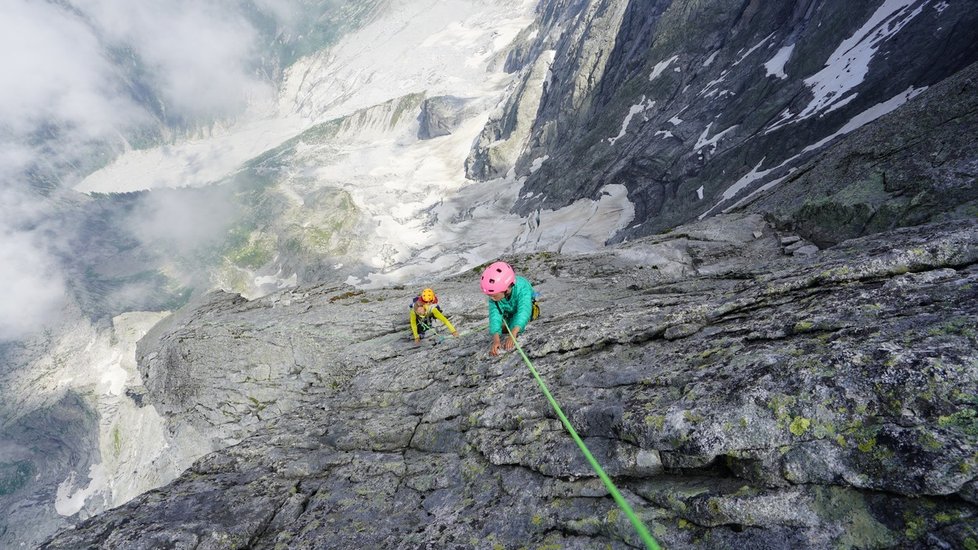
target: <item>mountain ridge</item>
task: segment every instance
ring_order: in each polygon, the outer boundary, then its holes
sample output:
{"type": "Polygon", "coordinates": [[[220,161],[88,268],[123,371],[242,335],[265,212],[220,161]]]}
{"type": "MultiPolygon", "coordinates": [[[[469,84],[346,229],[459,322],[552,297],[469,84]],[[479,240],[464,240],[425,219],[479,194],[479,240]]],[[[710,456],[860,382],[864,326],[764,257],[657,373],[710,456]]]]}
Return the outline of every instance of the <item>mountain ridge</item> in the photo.
{"type": "MultiPolygon", "coordinates": [[[[521,344],[588,445],[665,547],[749,545],[762,548],[870,547],[929,543],[966,547],[976,529],[975,439],[971,404],[978,335],[966,320],[974,317],[978,256],[977,222],[959,221],[919,226],[852,240],[812,255],[791,255],[782,243],[791,240],[755,215],[716,218],[586,255],[537,254],[507,257],[541,292],[544,315],[521,335],[521,344]]],[[[250,301],[222,293],[158,326],[140,342],[139,365],[150,399],[175,424],[193,426],[220,449],[199,461],[174,482],[62,533],[41,548],[108,547],[149,548],[165,542],[182,547],[463,547],[551,544],[572,548],[641,546],[515,355],[489,358],[483,301],[472,272],[433,284],[462,338],[440,334],[415,347],[404,331],[411,288],[360,291],[328,285],[303,287],[250,301]]]]}

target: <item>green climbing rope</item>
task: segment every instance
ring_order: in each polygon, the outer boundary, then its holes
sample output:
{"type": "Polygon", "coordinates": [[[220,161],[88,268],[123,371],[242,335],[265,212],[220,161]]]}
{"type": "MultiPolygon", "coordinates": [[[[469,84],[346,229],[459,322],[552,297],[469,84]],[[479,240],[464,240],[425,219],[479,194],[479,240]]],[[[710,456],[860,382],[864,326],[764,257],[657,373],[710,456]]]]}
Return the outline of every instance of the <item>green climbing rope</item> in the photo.
{"type": "Polygon", "coordinates": [[[575,430],[544,382],[528,357],[522,349],[519,343],[513,335],[504,318],[503,323],[506,330],[515,344],[516,348],[558,417],[589,463],[610,493],[615,501],[629,519],[641,539],[649,550],[660,550],[660,547],[617,488],[610,478],[604,471],[575,430]]]}

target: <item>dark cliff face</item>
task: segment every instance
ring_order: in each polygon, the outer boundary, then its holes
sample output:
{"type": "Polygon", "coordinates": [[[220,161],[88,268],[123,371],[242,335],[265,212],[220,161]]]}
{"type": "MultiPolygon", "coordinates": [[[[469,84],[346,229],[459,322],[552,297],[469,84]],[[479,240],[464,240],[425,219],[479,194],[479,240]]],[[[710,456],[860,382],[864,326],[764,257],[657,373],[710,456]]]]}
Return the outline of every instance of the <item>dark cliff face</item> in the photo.
{"type": "Polygon", "coordinates": [[[978,130],[978,63],[973,65],[938,84],[894,113],[854,132],[844,140],[799,168],[770,192],[760,195],[745,209],[769,214],[781,224],[790,226],[820,246],[828,246],[856,236],[943,219],[978,217],[978,143],[974,138],[978,130]]]}
{"type": "MultiPolygon", "coordinates": [[[[524,47],[523,66],[530,65],[529,52],[555,51],[537,110],[521,109],[518,98],[511,99],[506,115],[491,126],[497,139],[512,130],[514,116],[533,120],[523,153],[516,162],[517,173],[527,177],[518,211],[561,207],[581,197],[595,197],[606,184],[625,184],[636,207],[636,226],[621,233],[618,239],[646,235],[736,206],[761,186],[792,187],[794,195],[804,195],[806,182],[790,175],[820,154],[844,143],[851,132],[890,111],[899,118],[903,101],[924,101],[917,94],[931,94],[930,102],[941,102],[945,96],[926,91],[978,61],[978,14],[971,4],[927,1],[855,2],[820,0],[786,2],[661,0],[654,2],[631,2],[622,10],[615,2],[596,1],[585,3],[548,2],[540,6],[544,14],[534,47],[524,47]],[[533,162],[547,158],[536,170],[533,162]]],[[[957,114],[946,120],[929,120],[930,138],[915,144],[917,155],[974,156],[967,143],[954,143],[951,150],[932,143],[976,131],[972,107],[960,104],[957,114]]],[[[474,150],[471,176],[494,177],[506,172],[506,166],[492,167],[491,149],[483,143],[474,150]]],[[[912,129],[926,112],[905,116],[902,125],[912,129]]],[[[878,158],[854,159],[850,161],[872,168],[878,158]]],[[[933,179],[921,185],[937,189],[940,180],[933,179]]],[[[973,186],[965,198],[973,202],[977,196],[973,186]]],[[[812,226],[812,216],[802,216],[803,226],[812,226]]],[[[840,239],[817,237],[826,244],[840,239]]]]}
{"type": "MultiPolygon", "coordinates": [[[[72,471],[79,472],[81,477],[100,462],[100,451],[98,447],[98,413],[90,407],[83,397],[69,391],[59,400],[17,419],[6,419],[0,430],[0,518],[0,537],[6,541],[29,541],[26,546],[33,546],[65,528],[66,523],[59,514],[61,503],[54,504],[59,486],[66,482],[63,472],[72,471]],[[42,502],[44,513],[36,512],[42,502]]],[[[108,499],[101,495],[95,495],[105,509],[108,499]]],[[[72,486],[76,480],[73,473],[67,483],[72,486]]]]}
{"type": "MultiPolygon", "coordinates": [[[[978,316],[978,223],[960,221],[908,229],[851,241],[813,255],[785,255],[794,236],[782,235],[755,216],[716,218],[586,256],[533,255],[508,258],[542,293],[543,316],[528,327],[520,342],[581,436],[664,547],[837,548],[921,547],[964,548],[978,539],[978,436],[975,407],[978,337],[973,320],[978,316]]],[[[637,547],[639,540],[561,426],[518,355],[489,358],[484,307],[475,272],[437,283],[440,302],[462,336],[435,335],[416,348],[408,337],[407,310],[413,289],[358,291],[328,286],[306,287],[252,301],[218,293],[158,325],[140,344],[138,353],[148,398],[176,424],[193,426],[225,448],[200,460],[176,481],[63,532],[43,548],[427,548],[557,546],[562,548],[637,547]]]]}

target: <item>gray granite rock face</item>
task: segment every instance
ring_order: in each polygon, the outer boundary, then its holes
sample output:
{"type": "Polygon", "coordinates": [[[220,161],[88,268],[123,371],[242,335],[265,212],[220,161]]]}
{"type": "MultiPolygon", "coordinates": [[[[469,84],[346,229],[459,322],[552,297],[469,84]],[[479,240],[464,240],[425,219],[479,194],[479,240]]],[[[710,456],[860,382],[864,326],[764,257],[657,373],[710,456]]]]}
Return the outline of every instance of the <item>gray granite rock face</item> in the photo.
{"type": "MultiPolygon", "coordinates": [[[[588,255],[539,254],[506,258],[542,293],[543,316],[520,337],[522,346],[580,435],[660,543],[666,548],[852,548],[917,547],[968,548],[978,533],[978,428],[975,397],[978,393],[978,222],[938,223],[857,239],[807,255],[789,255],[778,232],[756,215],[715,218],[588,255]]],[[[641,542],[560,424],[517,354],[489,358],[484,305],[474,272],[433,284],[446,313],[462,334],[457,340],[440,331],[415,347],[408,334],[407,312],[414,287],[364,291],[325,286],[306,287],[252,301],[217,293],[173,316],[140,342],[140,366],[150,399],[176,423],[191,423],[224,449],[204,457],[174,482],[58,535],[43,548],[398,548],[639,547],[641,542]]]]}

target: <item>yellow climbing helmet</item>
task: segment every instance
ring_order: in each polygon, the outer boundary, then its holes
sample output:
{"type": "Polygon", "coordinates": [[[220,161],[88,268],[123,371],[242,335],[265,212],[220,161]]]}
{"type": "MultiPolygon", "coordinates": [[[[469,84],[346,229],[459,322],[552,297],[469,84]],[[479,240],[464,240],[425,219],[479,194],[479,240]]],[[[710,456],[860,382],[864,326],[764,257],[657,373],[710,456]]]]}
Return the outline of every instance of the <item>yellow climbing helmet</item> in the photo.
{"type": "Polygon", "coordinates": [[[425,302],[434,302],[436,298],[434,291],[430,288],[427,288],[422,291],[421,295],[421,299],[425,302]]]}

